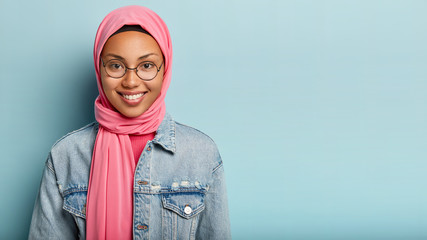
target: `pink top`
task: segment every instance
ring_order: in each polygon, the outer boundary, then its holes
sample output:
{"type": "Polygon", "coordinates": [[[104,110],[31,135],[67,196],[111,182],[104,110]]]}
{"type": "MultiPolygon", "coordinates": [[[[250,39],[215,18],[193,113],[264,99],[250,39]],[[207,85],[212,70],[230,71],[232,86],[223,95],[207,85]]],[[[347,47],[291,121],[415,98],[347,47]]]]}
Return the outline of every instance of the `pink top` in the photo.
{"type": "Polygon", "coordinates": [[[144,149],[148,141],[150,141],[154,139],[155,135],[154,131],[153,133],[146,134],[142,135],[129,135],[130,140],[131,142],[134,158],[135,161],[135,165],[137,165],[142,152],[144,149]]]}
{"type": "Polygon", "coordinates": [[[150,134],[157,130],[164,117],[166,110],[164,99],[171,80],[172,48],[170,35],[166,25],[158,15],[146,7],[136,6],[127,6],[116,9],[108,14],[101,23],[96,34],[94,48],[94,61],[99,95],[95,102],[95,117],[100,125],[93,152],[87,197],[86,236],[87,240],[96,239],[133,239],[133,194],[135,163],[135,158],[129,134],[134,135],[150,134]],[[136,118],[127,118],[115,110],[110,104],[103,91],[100,75],[100,54],[107,39],[124,25],[139,25],[153,36],[159,45],[164,56],[165,68],[161,92],[157,99],[146,112],[136,118]]]}

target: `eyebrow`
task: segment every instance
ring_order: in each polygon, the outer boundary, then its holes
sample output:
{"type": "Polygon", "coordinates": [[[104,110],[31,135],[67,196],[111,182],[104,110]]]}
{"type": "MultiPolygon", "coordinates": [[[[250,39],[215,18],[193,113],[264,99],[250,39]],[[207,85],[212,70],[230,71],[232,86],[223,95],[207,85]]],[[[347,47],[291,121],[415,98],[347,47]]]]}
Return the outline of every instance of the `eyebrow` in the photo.
{"type": "MultiPolygon", "coordinates": [[[[106,57],[109,56],[122,60],[124,60],[126,59],[122,57],[122,56],[110,53],[105,55],[106,57]]],[[[142,56],[139,57],[138,60],[144,59],[150,57],[148,56],[154,55],[158,56],[158,54],[154,53],[150,53],[146,54],[142,56]]]]}

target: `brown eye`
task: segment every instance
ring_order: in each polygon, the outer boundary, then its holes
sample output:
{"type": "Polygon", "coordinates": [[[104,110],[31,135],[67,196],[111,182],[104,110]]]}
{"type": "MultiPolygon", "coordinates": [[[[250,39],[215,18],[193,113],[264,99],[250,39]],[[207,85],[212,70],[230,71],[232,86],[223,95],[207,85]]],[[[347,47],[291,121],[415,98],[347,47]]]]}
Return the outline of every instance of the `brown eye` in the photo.
{"type": "Polygon", "coordinates": [[[112,60],[107,63],[107,69],[113,72],[123,71],[124,69],[124,64],[119,61],[115,60],[112,60]]]}
{"type": "Polygon", "coordinates": [[[110,67],[112,69],[120,69],[121,67],[121,65],[116,63],[115,64],[111,64],[110,67]]]}
{"type": "Polygon", "coordinates": [[[126,70],[124,63],[119,60],[115,59],[113,59],[106,62],[105,67],[106,73],[111,77],[115,78],[119,78],[123,76],[125,74],[126,70]]]}
{"type": "Polygon", "coordinates": [[[137,70],[146,71],[151,71],[155,69],[156,69],[155,64],[154,64],[151,62],[144,62],[139,65],[139,69],[137,70]]]}

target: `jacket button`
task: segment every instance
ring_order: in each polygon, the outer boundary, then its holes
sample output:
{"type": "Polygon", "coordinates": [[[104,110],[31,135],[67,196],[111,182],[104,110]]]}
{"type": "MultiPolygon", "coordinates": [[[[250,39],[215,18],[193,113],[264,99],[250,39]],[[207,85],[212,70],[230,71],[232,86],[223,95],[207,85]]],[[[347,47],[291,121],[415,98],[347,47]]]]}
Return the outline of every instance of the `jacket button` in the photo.
{"type": "Polygon", "coordinates": [[[137,183],[140,185],[146,185],[149,183],[146,181],[138,181],[137,183]]]}
{"type": "Polygon", "coordinates": [[[144,224],[142,225],[138,225],[137,228],[139,230],[144,230],[148,229],[148,226],[144,224]]]}
{"type": "Polygon", "coordinates": [[[184,209],[184,213],[188,215],[188,213],[189,215],[192,211],[191,207],[187,205],[184,209]]]}
{"type": "Polygon", "coordinates": [[[147,151],[151,151],[151,147],[149,147],[148,146],[147,151]]]}

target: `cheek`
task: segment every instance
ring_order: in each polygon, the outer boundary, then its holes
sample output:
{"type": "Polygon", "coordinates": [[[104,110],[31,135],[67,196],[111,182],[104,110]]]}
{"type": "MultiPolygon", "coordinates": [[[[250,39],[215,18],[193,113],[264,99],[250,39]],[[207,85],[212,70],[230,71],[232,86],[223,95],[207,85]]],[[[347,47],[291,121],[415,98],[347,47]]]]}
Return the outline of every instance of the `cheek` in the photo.
{"type": "Polygon", "coordinates": [[[108,78],[102,75],[101,78],[102,87],[104,91],[105,94],[110,94],[108,93],[112,91],[111,90],[115,89],[116,84],[114,80],[108,78]]]}
{"type": "Polygon", "coordinates": [[[102,87],[104,91],[105,94],[106,87],[108,84],[105,78],[105,76],[102,72],[101,75],[101,81],[102,87]]]}
{"type": "Polygon", "coordinates": [[[158,82],[160,83],[156,84],[156,90],[157,96],[155,97],[158,97],[160,95],[162,87],[162,83],[164,82],[160,81],[158,82]]]}
{"type": "Polygon", "coordinates": [[[159,94],[161,91],[162,86],[163,82],[163,77],[162,77],[158,79],[157,79],[152,82],[150,82],[150,86],[148,87],[152,90],[151,91],[157,94],[159,94]]]}

